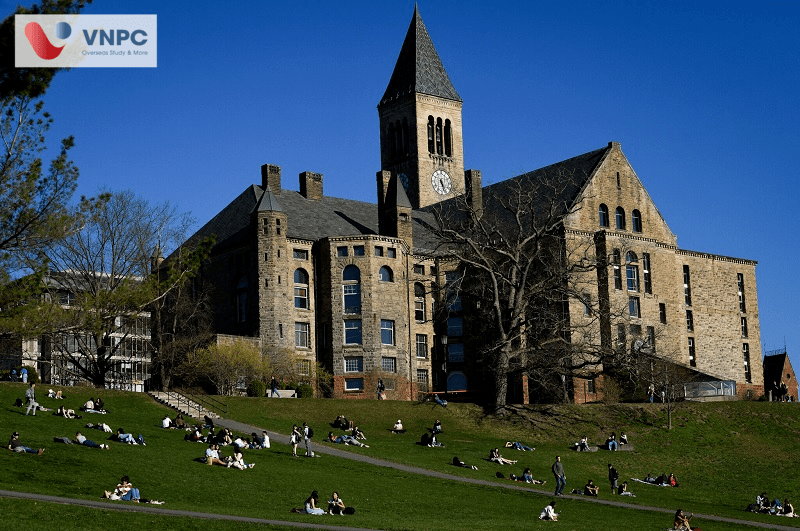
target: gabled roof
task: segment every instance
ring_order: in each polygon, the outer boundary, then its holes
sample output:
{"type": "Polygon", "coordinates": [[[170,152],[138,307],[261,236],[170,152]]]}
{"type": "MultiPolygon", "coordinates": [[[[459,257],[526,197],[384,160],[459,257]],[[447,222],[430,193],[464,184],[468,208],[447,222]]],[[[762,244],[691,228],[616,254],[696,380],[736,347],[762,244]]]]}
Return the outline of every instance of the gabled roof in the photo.
{"type": "Polygon", "coordinates": [[[380,103],[385,103],[411,93],[421,93],[461,102],[462,100],[452,84],[415,5],[414,14],[389,83],[380,103]]]}

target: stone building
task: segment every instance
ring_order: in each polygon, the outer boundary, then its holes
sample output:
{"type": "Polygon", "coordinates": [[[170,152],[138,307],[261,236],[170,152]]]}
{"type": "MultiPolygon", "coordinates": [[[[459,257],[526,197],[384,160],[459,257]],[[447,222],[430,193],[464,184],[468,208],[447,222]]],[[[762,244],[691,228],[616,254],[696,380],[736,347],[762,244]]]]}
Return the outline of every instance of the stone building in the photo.
{"type": "MultiPolygon", "coordinates": [[[[465,170],[462,137],[462,100],[451,83],[416,7],[386,92],[379,102],[381,170],[377,174],[377,202],[368,203],[326,196],[321,173],[300,173],[297,192],[286,187],[278,165],[261,166],[261,183],[250,185],[185,244],[215,233],[216,243],[201,275],[214,284],[215,332],[260,338],[265,348],[289,352],[307,373],[316,361],[333,374],[335,397],[374,398],[377,378],[383,378],[389,399],[412,399],[421,391],[474,390],[482,387],[483,372],[465,333],[470,318],[467,306],[451,305],[446,320],[435,319],[433,294],[449,281],[447,266],[439,263],[430,226],[433,208],[464,195],[477,211],[494,206],[483,198],[502,182],[483,189],[480,170],[465,170]]],[[[577,178],[565,201],[578,206],[563,217],[566,244],[588,237],[595,244],[596,259],[604,263],[584,295],[606,308],[625,308],[622,317],[600,319],[595,340],[611,348],[618,344],[647,348],[709,379],[732,380],[742,387],[764,391],[761,373],[749,367],[761,358],[754,261],[683,250],[616,141],[604,147],[513,179],[535,178],[537,173],[556,169],[577,178]]],[[[594,379],[575,378],[570,384],[572,398],[579,402],[597,398],[594,379]]],[[[576,323],[585,318],[584,300],[569,301],[569,320],[576,323]]]]}

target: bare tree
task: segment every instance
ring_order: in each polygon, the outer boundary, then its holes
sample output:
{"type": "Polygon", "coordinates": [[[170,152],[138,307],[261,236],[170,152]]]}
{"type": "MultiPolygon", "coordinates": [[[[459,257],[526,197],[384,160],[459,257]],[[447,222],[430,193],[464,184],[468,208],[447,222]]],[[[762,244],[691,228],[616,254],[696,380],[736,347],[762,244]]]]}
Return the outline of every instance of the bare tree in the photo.
{"type": "Polygon", "coordinates": [[[67,360],[67,369],[73,371],[76,377],[87,379],[100,388],[107,383],[110,375],[118,374],[123,364],[130,363],[144,351],[152,351],[152,346],[141,342],[150,335],[149,308],[167,296],[193,274],[193,268],[177,268],[163,278],[149,274],[154,251],[160,248],[160,242],[172,241],[174,233],[182,227],[181,218],[169,203],[154,205],[128,191],[106,194],[108,198],[88,211],[79,230],[56,243],[46,252],[52,271],[48,275],[49,307],[52,317],[46,337],[57,357],[67,360]]]}
{"type": "Polygon", "coordinates": [[[217,394],[228,395],[234,395],[239,389],[243,389],[253,380],[265,380],[270,371],[269,360],[263,356],[255,341],[235,340],[230,342],[216,343],[190,353],[183,365],[184,373],[191,381],[200,382],[205,379],[212,383],[215,388],[217,394]]]}

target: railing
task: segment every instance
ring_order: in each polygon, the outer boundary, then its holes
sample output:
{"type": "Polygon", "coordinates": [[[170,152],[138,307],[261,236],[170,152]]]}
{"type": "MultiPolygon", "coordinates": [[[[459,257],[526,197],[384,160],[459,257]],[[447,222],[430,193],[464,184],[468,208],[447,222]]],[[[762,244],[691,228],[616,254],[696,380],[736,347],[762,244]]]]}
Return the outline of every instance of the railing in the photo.
{"type": "Polygon", "coordinates": [[[207,411],[213,412],[221,416],[227,415],[228,409],[228,405],[208,395],[196,395],[190,392],[181,390],[180,392],[164,391],[169,400],[176,402],[178,406],[184,403],[188,412],[192,409],[199,410],[200,406],[207,411]]]}

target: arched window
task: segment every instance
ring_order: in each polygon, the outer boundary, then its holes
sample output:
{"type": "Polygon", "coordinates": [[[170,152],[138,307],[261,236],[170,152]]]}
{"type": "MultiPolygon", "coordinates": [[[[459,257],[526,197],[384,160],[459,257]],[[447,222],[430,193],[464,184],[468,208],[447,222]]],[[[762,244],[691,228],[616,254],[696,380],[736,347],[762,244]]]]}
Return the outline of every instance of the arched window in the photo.
{"type": "Polygon", "coordinates": [[[401,151],[400,156],[405,157],[409,153],[408,136],[409,131],[407,118],[404,117],[402,121],[401,136],[401,151]]]}
{"type": "Polygon", "coordinates": [[[466,377],[463,372],[457,371],[448,375],[447,380],[447,391],[463,391],[467,390],[467,381],[466,377]]]}
{"type": "Polygon", "coordinates": [[[446,156],[451,157],[452,155],[452,132],[451,123],[449,119],[445,120],[444,135],[444,148],[446,156]]]}
{"type": "Polygon", "coordinates": [[[234,300],[236,315],[236,323],[242,323],[246,321],[247,299],[248,282],[246,277],[242,277],[237,284],[234,295],[234,300]]]}
{"type": "Polygon", "coordinates": [[[614,288],[616,290],[622,290],[621,274],[620,268],[621,256],[621,252],[617,249],[613,249],[613,266],[614,288]]]}
{"type": "Polygon", "coordinates": [[[386,266],[382,266],[379,271],[379,280],[383,282],[393,282],[393,274],[391,269],[386,266]]]}
{"type": "Polygon", "coordinates": [[[426,317],[425,289],[423,283],[414,283],[414,295],[415,299],[414,304],[414,311],[415,321],[420,322],[425,322],[426,317]]]}
{"type": "Polygon", "coordinates": [[[427,130],[428,144],[428,150],[431,154],[435,153],[435,148],[434,125],[434,119],[431,115],[428,118],[427,130]]]}
{"type": "Polygon", "coordinates": [[[388,136],[389,154],[389,158],[393,160],[396,156],[395,135],[394,123],[390,123],[388,127],[388,136]]]}
{"type": "Polygon", "coordinates": [[[348,265],[344,270],[342,275],[343,283],[343,310],[345,314],[361,314],[360,289],[360,271],[355,265],[348,265]]]}
{"type": "Polygon", "coordinates": [[[641,215],[639,210],[632,210],[632,229],[634,232],[641,233],[642,231],[642,224],[641,215]]]}
{"type": "Polygon", "coordinates": [[[436,153],[442,156],[443,152],[443,143],[442,138],[443,134],[442,127],[442,119],[437,117],[436,122],[436,128],[435,132],[436,136],[436,153]]]}
{"type": "Polygon", "coordinates": [[[297,268],[294,273],[294,304],[295,308],[309,309],[309,293],[308,289],[309,279],[308,273],[302,268],[297,268]]]}
{"type": "Polygon", "coordinates": [[[639,292],[639,281],[638,256],[632,251],[628,251],[626,254],[626,268],[627,290],[633,292],[639,292]]]}
{"type": "Polygon", "coordinates": [[[624,209],[621,207],[617,207],[616,212],[616,228],[620,230],[625,230],[626,226],[625,213],[624,209]]]}
{"type": "Polygon", "coordinates": [[[602,227],[609,227],[609,211],[607,205],[603,204],[600,204],[598,213],[599,219],[599,225],[602,227]]]}

